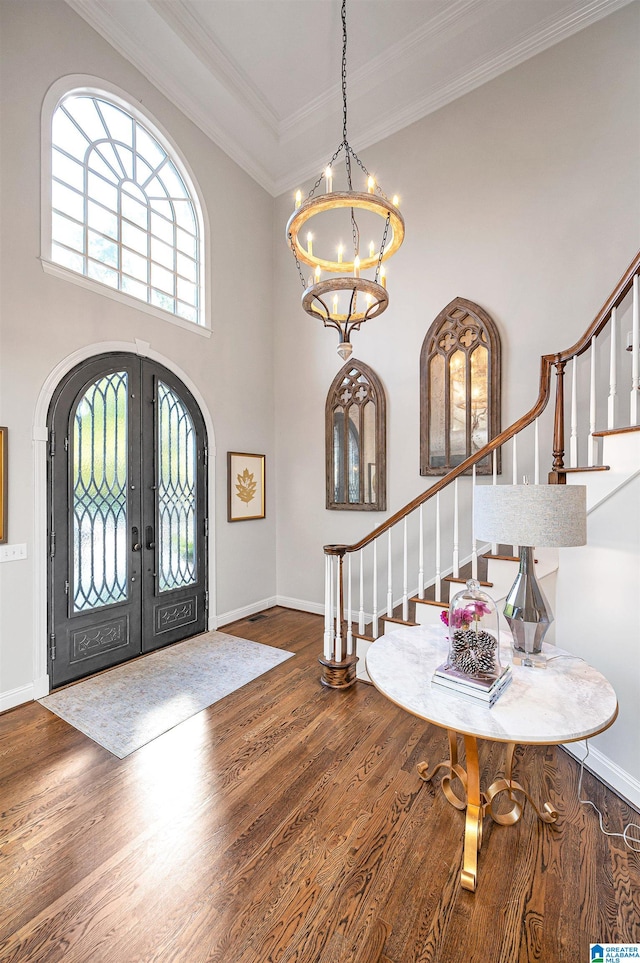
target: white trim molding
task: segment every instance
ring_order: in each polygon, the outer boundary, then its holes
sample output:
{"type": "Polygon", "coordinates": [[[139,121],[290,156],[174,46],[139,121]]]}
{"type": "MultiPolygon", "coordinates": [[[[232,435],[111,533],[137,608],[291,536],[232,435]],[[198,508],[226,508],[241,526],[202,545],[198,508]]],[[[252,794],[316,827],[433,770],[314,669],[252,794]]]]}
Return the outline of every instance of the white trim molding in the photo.
{"type": "MultiPolygon", "coordinates": [[[[583,768],[585,768],[614,792],[626,801],[634,808],[640,812],[640,781],[620,767],[595,747],[589,745],[589,752],[583,768]]],[[[580,763],[585,756],[584,743],[573,743],[561,746],[564,750],[580,763]]]]}
{"type": "Polygon", "coordinates": [[[37,692],[35,683],[2,692],[0,692],[0,712],[4,712],[23,704],[39,698],[48,693],[48,684],[46,691],[41,693],[38,688],[37,692]]]}
{"type": "Polygon", "coordinates": [[[202,191],[186,158],[169,133],[147,108],[141,109],[134,96],[109,82],[90,75],[72,74],[61,78],[54,82],[45,94],[41,114],[41,220],[40,259],[44,271],[137,309],[201,334],[211,334],[211,286],[210,223],[202,191]],[[200,243],[200,323],[191,322],[179,316],[58,264],[52,261],[52,119],[55,111],[65,98],[73,94],[84,94],[103,98],[120,107],[154,136],[177,168],[187,187],[197,220],[200,243]]]}
{"type": "Polygon", "coordinates": [[[269,597],[227,612],[217,616],[216,623],[212,628],[217,629],[236,621],[250,616],[281,603],[275,597],[269,597]]]}

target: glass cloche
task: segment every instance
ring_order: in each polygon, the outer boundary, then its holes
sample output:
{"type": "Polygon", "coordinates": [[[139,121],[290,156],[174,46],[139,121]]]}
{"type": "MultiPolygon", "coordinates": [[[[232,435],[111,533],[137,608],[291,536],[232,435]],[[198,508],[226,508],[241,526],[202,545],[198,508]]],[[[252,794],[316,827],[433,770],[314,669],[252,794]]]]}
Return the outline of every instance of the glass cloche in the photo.
{"type": "Polygon", "coordinates": [[[447,666],[470,677],[487,680],[493,678],[497,679],[502,673],[499,650],[499,619],[496,605],[489,595],[482,590],[478,581],[469,579],[465,588],[452,598],[449,607],[447,620],[448,624],[449,651],[447,659],[447,666]]]}

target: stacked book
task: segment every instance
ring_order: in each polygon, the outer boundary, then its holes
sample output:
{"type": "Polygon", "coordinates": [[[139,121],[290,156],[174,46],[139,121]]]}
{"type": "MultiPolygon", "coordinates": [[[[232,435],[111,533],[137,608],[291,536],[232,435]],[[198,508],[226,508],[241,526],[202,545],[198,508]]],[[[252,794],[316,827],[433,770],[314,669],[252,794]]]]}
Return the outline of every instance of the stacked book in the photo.
{"type": "Polygon", "coordinates": [[[507,665],[496,673],[483,672],[473,676],[454,668],[445,662],[436,669],[433,676],[432,684],[447,692],[467,699],[477,704],[490,708],[512,681],[511,665],[507,665]]]}

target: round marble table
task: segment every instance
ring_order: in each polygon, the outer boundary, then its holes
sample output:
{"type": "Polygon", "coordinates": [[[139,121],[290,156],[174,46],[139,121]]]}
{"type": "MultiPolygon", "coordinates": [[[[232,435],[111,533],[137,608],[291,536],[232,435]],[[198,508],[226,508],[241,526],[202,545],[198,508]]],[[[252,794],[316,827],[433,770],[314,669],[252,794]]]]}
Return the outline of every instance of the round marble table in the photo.
{"type": "MultiPolygon", "coordinates": [[[[457,808],[466,811],[463,866],[460,885],[474,892],[477,881],[477,856],[482,840],[482,819],[488,812],[496,822],[507,825],[517,822],[523,809],[516,794],[523,795],[534,807],[541,821],[552,823],[558,815],[547,802],[539,809],[522,785],[513,779],[512,768],[516,744],[560,744],[588,738],[608,728],[614,721],[618,712],[615,692],[605,677],[581,659],[555,646],[543,645],[547,660],[545,669],[513,665],[511,683],[491,708],[474,704],[431,684],[434,670],[447,658],[448,645],[445,626],[417,626],[400,628],[378,639],[369,649],[366,659],[367,671],[373,683],[383,695],[407,711],[448,731],[450,758],[430,770],[426,762],[418,766],[419,775],[427,782],[441,769],[445,770],[442,787],[449,802],[457,808]],[[480,787],[477,738],[507,743],[505,773],[481,793],[480,787]],[[510,809],[506,812],[495,812],[494,799],[505,791],[510,797],[510,809]],[[465,740],[466,770],[458,760],[458,735],[465,740]],[[452,785],[456,780],[464,789],[464,799],[457,795],[452,785]]],[[[501,648],[501,659],[504,665],[511,661],[508,644],[501,648]]]]}

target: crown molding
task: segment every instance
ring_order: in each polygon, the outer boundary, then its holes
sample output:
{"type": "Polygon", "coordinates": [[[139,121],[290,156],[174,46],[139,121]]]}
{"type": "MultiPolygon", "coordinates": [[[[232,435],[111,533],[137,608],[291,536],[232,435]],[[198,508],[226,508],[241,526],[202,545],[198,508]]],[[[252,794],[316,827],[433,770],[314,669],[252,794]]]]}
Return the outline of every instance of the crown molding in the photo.
{"type": "MultiPolygon", "coordinates": [[[[473,64],[461,64],[458,72],[447,81],[424,96],[409,102],[404,106],[369,124],[360,125],[354,124],[350,140],[357,144],[359,152],[366,149],[429,115],[554,45],[633,2],[636,0],[592,0],[588,7],[569,13],[559,21],[550,18],[542,27],[521,36],[516,45],[508,44],[491,58],[480,58],[473,64]]],[[[326,164],[328,150],[290,171],[284,171],[275,183],[278,195],[286,192],[314,177],[326,164]]],[[[304,127],[304,120],[301,116],[300,124],[304,127]]]]}
{"type": "Polygon", "coordinates": [[[182,0],[147,0],[148,5],[161,17],[213,76],[236,98],[255,114],[256,120],[266,125],[274,136],[278,135],[278,116],[266,99],[246,74],[225,50],[197,16],[182,0]]]}
{"type": "MultiPolygon", "coordinates": [[[[355,98],[365,94],[389,76],[406,69],[406,64],[415,59],[423,59],[444,37],[456,35],[466,17],[487,7],[487,0],[453,0],[447,9],[428,21],[408,36],[388,47],[379,55],[354,71],[349,71],[347,77],[348,93],[355,98]]],[[[341,84],[336,84],[290,115],[279,124],[278,133],[285,140],[291,130],[308,125],[308,118],[333,113],[342,99],[341,84]]]]}
{"type": "Polygon", "coordinates": [[[106,8],[107,0],[64,0],[67,4],[107,41],[120,55],[130,63],[210,139],[219,147],[243,170],[272,196],[276,196],[276,186],[272,172],[256,161],[256,155],[242,146],[236,137],[213,119],[212,113],[192,97],[182,86],[178,87],[167,82],[166,74],[158,61],[147,55],[140,46],[106,8]]]}
{"type": "MultiPolygon", "coordinates": [[[[231,56],[203,26],[184,0],[141,0],[125,5],[108,0],[66,0],[67,4],[91,26],[241,168],[273,197],[317,176],[338,142],[338,106],[342,99],[339,84],[319,95],[303,108],[282,119],[231,56]],[[168,68],[168,59],[157,56],[137,38],[131,26],[142,22],[145,15],[153,17],[153,27],[159,32],[172,31],[178,42],[195,60],[200,73],[210,79],[210,87],[191,76],[183,78],[168,68]]],[[[546,19],[475,61],[451,58],[445,82],[415,82],[424,76],[430,53],[472,25],[479,26],[502,8],[504,0],[452,0],[442,12],[349,76],[349,102],[363,106],[350,126],[350,141],[363,151],[548,48],[622,8],[635,0],[592,0],[584,5],[578,0],[559,18],[551,12],[546,19]],[[406,96],[389,110],[389,79],[401,75],[406,96]],[[388,104],[375,112],[370,105],[383,102],[384,94],[388,104]]]]}

